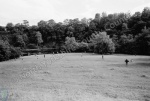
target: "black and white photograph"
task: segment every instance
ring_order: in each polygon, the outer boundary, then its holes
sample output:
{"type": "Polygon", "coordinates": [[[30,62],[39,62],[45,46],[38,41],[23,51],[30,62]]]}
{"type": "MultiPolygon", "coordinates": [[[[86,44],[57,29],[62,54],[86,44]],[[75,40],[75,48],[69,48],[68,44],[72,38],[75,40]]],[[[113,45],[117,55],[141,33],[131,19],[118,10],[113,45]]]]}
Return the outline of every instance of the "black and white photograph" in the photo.
{"type": "Polygon", "coordinates": [[[0,0],[0,101],[150,101],[150,0],[0,0]]]}

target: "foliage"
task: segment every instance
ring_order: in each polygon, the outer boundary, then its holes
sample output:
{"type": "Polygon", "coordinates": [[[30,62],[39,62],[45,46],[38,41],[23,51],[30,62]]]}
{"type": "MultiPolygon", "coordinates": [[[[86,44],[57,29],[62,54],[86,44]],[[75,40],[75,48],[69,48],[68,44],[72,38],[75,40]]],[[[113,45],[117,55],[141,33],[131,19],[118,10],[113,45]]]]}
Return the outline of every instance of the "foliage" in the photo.
{"type": "Polygon", "coordinates": [[[136,50],[137,54],[139,54],[150,55],[150,29],[145,29],[141,31],[143,32],[142,33],[136,36],[135,40],[136,44],[136,50]]]}
{"type": "Polygon", "coordinates": [[[97,32],[93,33],[94,38],[93,36],[90,40],[94,47],[94,52],[103,54],[104,53],[113,53],[115,50],[115,46],[113,42],[112,43],[112,39],[110,39],[108,35],[107,36],[106,32],[97,32]]]}
{"type": "Polygon", "coordinates": [[[15,50],[17,49],[12,49],[9,47],[19,47],[22,49],[30,48],[32,49],[36,49],[40,47],[54,48],[59,50],[63,48],[61,47],[74,51],[87,51],[101,53],[109,53],[116,52],[114,53],[135,54],[139,54],[150,55],[150,34],[149,36],[150,30],[149,32],[150,24],[150,8],[146,7],[145,7],[142,12],[134,12],[136,13],[132,15],[129,13],[122,13],[106,14],[104,11],[102,14],[98,13],[95,14],[95,17],[91,18],[84,18],[80,20],[78,18],[72,19],[65,19],[64,22],[56,22],[52,19],[51,19],[47,21],[42,20],[37,23],[37,25],[30,26],[29,21],[25,20],[21,23],[14,24],[10,22],[5,26],[0,26],[0,40],[4,42],[2,43],[1,41],[1,60],[6,60],[10,58],[10,56],[11,50],[15,50]],[[107,34],[102,34],[103,30],[107,32],[107,34]],[[6,43],[8,43],[11,45],[6,45],[6,43]]]}
{"type": "Polygon", "coordinates": [[[6,41],[0,40],[0,61],[3,61],[11,59],[18,58],[20,55],[20,50],[17,49],[9,45],[10,44],[6,41]]]}
{"type": "Polygon", "coordinates": [[[26,43],[24,44],[28,44],[29,43],[29,39],[27,35],[28,34],[24,34],[22,35],[23,41],[26,43]]]}
{"type": "Polygon", "coordinates": [[[11,59],[18,58],[19,58],[21,54],[21,50],[11,46],[10,49],[11,53],[9,58],[11,59]]]}
{"type": "Polygon", "coordinates": [[[74,51],[79,47],[77,46],[79,46],[74,37],[66,37],[65,45],[67,50],[74,51]]]}
{"type": "Polygon", "coordinates": [[[37,45],[35,44],[28,44],[27,48],[32,49],[38,49],[37,45]]]}
{"type": "Polygon", "coordinates": [[[16,35],[15,38],[16,42],[15,40],[15,46],[18,47],[24,47],[25,45],[24,39],[23,39],[22,35],[16,35]]]}
{"type": "Polygon", "coordinates": [[[0,40],[0,61],[8,60],[10,56],[11,51],[9,49],[9,43],[6,41],[0,40]]]}
{"type": "Polygon", "coordinates": [[[80,43],[79,44],[79,50],[83,52],[88,50],[88,43],[82,42],[80,43]]]}
{"type": "Polygon", "coordinates": [[[126,34],[122,35],[118,41],[119,47],[118,45],[117,51],[118,49],[118,53],[122,53],[131,54],[136,54],[136,52],[135,48],[136,50],[135,45],[135,40],[134,40],[132,35],[124,35],[126,34]]]}
{"type": "Polygon", "coordinates": [[[36,32],[36,36],[35,34],[37,44],[40,45],[42,42],[43,44],[42,36],[40,32],[36,32]]]}

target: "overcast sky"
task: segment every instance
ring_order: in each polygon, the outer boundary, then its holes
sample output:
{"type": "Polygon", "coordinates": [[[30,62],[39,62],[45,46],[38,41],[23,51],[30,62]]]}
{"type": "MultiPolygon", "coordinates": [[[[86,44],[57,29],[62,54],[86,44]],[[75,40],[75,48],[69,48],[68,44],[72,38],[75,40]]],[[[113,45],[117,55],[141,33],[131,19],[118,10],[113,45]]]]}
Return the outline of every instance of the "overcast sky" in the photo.
{"type": "Polygon", "coordinates": [[[146,6],[150,7],[150,0],[0,0],[0,25],[5,25],[9,22],[11,22],[15,24],[18,23],[22,23],[23,20],[28,20],[31,26],[32,25],[36,25],[40,20],[44,20],[46,21],[52,19],[53,19],[57,22],[61,22],[68,18],[69,19],[78,18],[80,19],[85,17],[88,18],[94,18],[95,14],[98,13],[106,12],[107,14],[117,12],[126,12],[130,11],[131,12],[140,11],[146,6]]]}

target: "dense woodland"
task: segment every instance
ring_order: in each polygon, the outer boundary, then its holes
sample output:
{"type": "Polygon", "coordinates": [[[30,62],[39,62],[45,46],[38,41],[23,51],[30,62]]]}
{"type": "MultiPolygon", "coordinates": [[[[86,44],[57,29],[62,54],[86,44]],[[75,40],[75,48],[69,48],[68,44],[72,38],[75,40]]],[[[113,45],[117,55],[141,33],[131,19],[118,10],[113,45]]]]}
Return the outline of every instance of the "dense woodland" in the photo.
{"type": "Polygon", "coordinates": [[[9,23],[5,26],[0,26],[0,61],[2,61],[19,57],[23,50],[28,49],[55,49],[60,52],[63,51],[68,50],[72,52],[94,52],[100,54],[114,53],[133,54],[146,55],[150,55],[150,8],[146,7],[145,7],[142,12],[136,12],[136,13],[132,15],[129,13],[119,13],[109,14],[107,15],[104,11],[102,14],[98,14],[100,13],[95,14],[95,18],[89,18],[91,19],[84,18],[80,20],[78,18],[74,19],[65,19],[64,22],[60,22],[56,23],[53,19],[47,21],[40,20],[37,24],[38,25],[30,26],[28,21],[27,20],[23,20],[23,22],[17,24],[9,23]]]}

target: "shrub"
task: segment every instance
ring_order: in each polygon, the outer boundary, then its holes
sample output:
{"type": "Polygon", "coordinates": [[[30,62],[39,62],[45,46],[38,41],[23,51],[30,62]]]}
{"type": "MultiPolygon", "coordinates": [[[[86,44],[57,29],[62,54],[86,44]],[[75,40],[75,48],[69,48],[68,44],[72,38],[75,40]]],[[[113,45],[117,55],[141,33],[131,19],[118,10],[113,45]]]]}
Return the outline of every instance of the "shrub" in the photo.
{"type": "Polygon", "coordinates": [[[23,39],[22,35],[16,35],[15,40],[16,41],[15,44],[16,47],[24,47],[25,45],[25,43],[23,39]]]}
{"type": "Polygon", "coordinates": [[[10,59],[19,58],[21,54],[21,51],[19,49],[12,47],[10,47],[11,54],[10,55],[10,59]]]}
{"type": "Polygon", "coordinates": [[[27,47],[30,49],[38,49],[38,46],[34,44],[29,44],[27,47]]]}
{"type": "Polygon", "coordinates": [[[9,59],[10,55],[11,51],[10,53],[9,47],[9,43],[6,41],[0,40],[0,61],[4,61],[9,59]]]}
{"type": "Polygon", "coordinates": [[[79,44],[79,49],[77,50],[83,51],[81,52],[88,50],[88,43],[82,42],[80,43],[79,44]]]}
{"type": "Polygon", "coordinates": [[[99,53],[103,53],[101,54],[106,53],[111,53],[115,52],[115,45],[112,41],[112,39],[110,39],[106,32],[96,32],[91,36],[94,36],[90,39],[91,43],[91,47],[95,46],[94,47],[94,52],[99,53]]]}
{"type": "Polygon", "coordinates": [[[74,37],[66,37],[65,45],[67,50],[69,50],[74,51],[78,49],[79,45],[76,41],[74,37]]]}
{"type": "Polygon", "coordinates": [[[18,58],[19,57],[21,52],[19,52],[21,51],[9,45],[10,44],[6,41],[0,40],[0,61],[3,61],[11,59],[18,58]]]}

